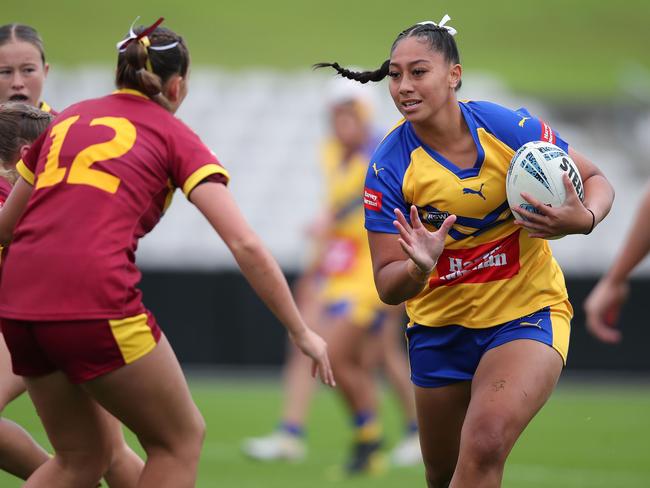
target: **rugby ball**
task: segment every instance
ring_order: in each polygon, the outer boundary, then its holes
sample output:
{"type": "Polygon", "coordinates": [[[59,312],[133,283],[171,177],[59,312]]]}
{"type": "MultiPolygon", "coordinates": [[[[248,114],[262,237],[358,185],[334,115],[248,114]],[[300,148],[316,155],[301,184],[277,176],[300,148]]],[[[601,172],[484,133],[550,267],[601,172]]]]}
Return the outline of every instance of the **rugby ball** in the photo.
{"type": "MultiPolygon", "coordinates": [[[[581,201],[585,198],[582,180],[578,170],[574,162],[565,151],[553,144],[543,141],[535,141],[527,143],[517,150],[510,163],[506,179],[506,190],[507,198],[510,208],[522,208],[531,212],[537,213],[536,209],[520,196],[523,191],[548,206],[553,207],[561,206],[566,198],[566,191],[561,177],[566,172],[581,201]]],[[[523,216],[517,215],[522,220],[523,216]]]]}

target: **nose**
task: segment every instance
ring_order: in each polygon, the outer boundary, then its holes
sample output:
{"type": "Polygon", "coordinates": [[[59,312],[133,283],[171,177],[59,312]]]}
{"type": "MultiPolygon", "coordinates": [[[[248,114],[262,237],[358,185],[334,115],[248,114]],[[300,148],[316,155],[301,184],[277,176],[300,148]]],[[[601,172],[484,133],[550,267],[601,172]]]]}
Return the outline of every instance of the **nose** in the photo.
{"type": "Polygon", "coordinates": [[[412,92],[413,88],[412,83],[409,76],[405,75],[403,75],[400,81],[400,83],[399,90],[400,94],[407,94],[412,92]]]}
{"type": "Polygon", "coordinates": [[[13,75],[12,81],[11,85],[13,89],[18,90],[23,88],[24,86],[24,79],[22,75],[20,74],[19,70],[16,70],[13,75]]]}

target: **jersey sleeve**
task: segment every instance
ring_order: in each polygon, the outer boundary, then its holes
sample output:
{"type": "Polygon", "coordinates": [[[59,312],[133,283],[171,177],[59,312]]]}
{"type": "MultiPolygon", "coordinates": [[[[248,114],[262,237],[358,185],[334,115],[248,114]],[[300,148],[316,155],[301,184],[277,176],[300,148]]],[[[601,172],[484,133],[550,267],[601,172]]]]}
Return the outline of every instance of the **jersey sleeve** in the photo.
{"type": "Polygon", "coordinates": [[[370,162],[365,182],[363,197],[365,216],[365,226],[367,230],[377,232],[394,234],[398,232],[392,223],[395,219],[394,209],[399,208],[408,220],[409,219],[408,206],[402,191],[403,173],[388,161],[384,161],[376,154],[370,162]]]}
{"type": "Polygon", "coordinates": [[[170,173],[175,186],[180,187],[187,198],[193,189],[204,180],[212,175],[222,175],[220,182],[227,183],[230,179],[228,171],[221,165],[216,156],[189,127],[176,119],[177,122],[169,133],[170,157],[170,173]]]}
{"type": "Polygon", "coordinates": [[[494,103],[481,101],[466,102],[466,106],[475,116],[479,125],[485,128],[515,151],[528,142],[537,141],[545,141],[556,145],[566,152],[568,151],[568,144],[548,123],[533,115],[524,107],[514,110],[502,106],[494,103]]]}
{"type": "Polygon", "coordinates": [[[47,129],[32,143],[24,158],[19,161],[16,166],[16,170],[25,181],[34,186],[36,166],[43,144],[49,132],[47,129]]]}

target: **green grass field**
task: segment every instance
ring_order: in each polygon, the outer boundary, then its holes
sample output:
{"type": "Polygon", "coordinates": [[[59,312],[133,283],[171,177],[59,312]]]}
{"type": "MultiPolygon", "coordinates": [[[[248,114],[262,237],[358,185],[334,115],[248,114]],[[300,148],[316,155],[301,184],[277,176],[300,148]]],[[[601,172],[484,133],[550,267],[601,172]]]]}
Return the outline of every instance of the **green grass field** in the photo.
{"type": "Polygon", "coordinates": [[[2,22],[18,21],[34,25],[43,35],[53,66],[114,63],[116,42],[124,35],[133,19],[141,14],[143,24],[165,15],[168,25],[184,35],[188,41],[195,63],[221,65],[229,68],[272,67],[279,69],[304,69],[319,61],[337,60],[341,63],[377,67],[388,55],[391,43],[402,29],[422,20],[439,21],[447,11],[459,33],[457,39],[466,73],[491,72],[500,76],[514,89],[546,97],[576,101],[626,96],[619,92],[624,81],[637,68],[650,70],[650,58],[647,54],[650,38],[647,22],[650,18],[650,3],[646,0],[628,0],[622,4],[597,0],[547,0],[543,2],[504,0],[460,2],[449,0],[409,0],[407,9],[390,0],[297,0],[224,2],[189,0],[182,3],[172,0],[116,0],[105,2],[31,0],[27,2],[3,2],[2,22]]]}
{"type": "MultiPolygon", "coordinates": [[[[506,470],[504,488],[647,488],[650,484],[650,465],[648,458],[650,391],[647,387],[582,386],[573,383],[562,385],[523,435],[510,457],[506,470]]],[[[273,382],[247,381],[229,382],[203,379],[191,383],[195,398],[207,421],[208,433],[201,462],[198,487],[267,488],[286,488],[367,487],[424,486],[422,468],[407,468],[393,469],[376,478],[341,479],[338,467],[344,458],[349,438],[348,424],[343,408],[335,394],[325,391],[319,393],[313,406],[309,427],[310,456],[303,464],[262,464],[247,460],[239,452],[239,441],[246,436],[266,433],[274,425],[281,398],[278,384],[273,382]]],[[[42,430],[27,398],[23,396],[6,410],[6,416],[21,423],[41,442],[46,443],[42,430]]],[[[392,398],[385,396],[382,411],[389,441],[395,441],[399,434],[400,420],[392,398]]],[[[0,472],[0,488],[20,487],[19,481],[0,472]]]]}

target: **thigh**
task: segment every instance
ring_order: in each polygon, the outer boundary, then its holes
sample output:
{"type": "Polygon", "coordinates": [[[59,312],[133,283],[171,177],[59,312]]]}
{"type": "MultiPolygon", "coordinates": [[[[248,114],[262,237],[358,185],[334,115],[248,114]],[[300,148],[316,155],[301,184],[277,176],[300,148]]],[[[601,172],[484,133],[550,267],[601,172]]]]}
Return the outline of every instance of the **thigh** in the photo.
{"type": "Polygon", "coordinates": [[[15,375],[12,371],[11,357],[3,336],[0,333],[0,414],[6,405],[26,390],[26,389],[23,379],[19,376],[15,375]]]}
{"type": "Polygon", "coordinates": [[[447,386],[432,388],[426,388],[415,386],[415,397],[421,448],[423,456],[427,469],[434,472],[443,479],[451,479],[458,456],[462,427],[470,399],[470,382],[459,382],[447,386]]]}
{"type": "Polygon", "coordinates": [[[151,445],[173,446],[182,443],[187,433],[196,431],[196,426],[203,423],[202,418],[193,401],[183,373],[174,353],[166,337],[162,335],[158,344],[150,353],[123,367],[84,383],[83,387],[103,406],[136,434],[145,447],[151,445]]]}
{"type": "Polygon", "coordinates": [[[48,375],[36,377],[26,377],[25,381],[29,394],[46,431],[52,445],[58,454],[79,454],[83,456],[103,448],[100,452],[107,452],[110,444],[110,426],[106,419],[106,414],[81,387],[70,382],[63,372],[55,372],[48,375]]]}
{"type": "Polygon", "coordinates": [[[521,339],[498,346],[486,352],[480,362],[472,383],[472,396],[463,430],[463,442],[466,435],[471,442],[471,436],[481,432],[490,437],[499,440],[500,449],[510,450],[525,427],[551,395],[559,378],[563,365],[563,359],[557,351],[548,345],[535,340],[521,339]]]}

